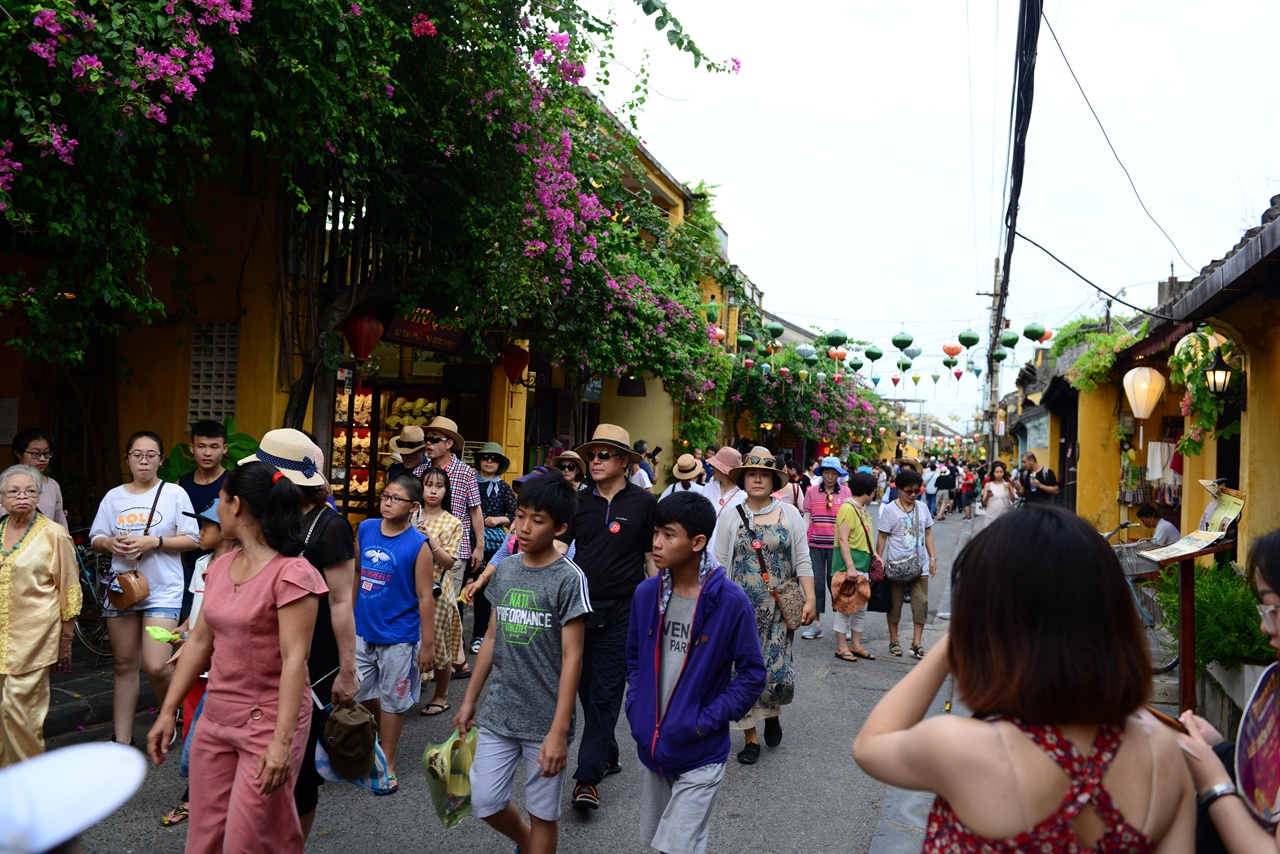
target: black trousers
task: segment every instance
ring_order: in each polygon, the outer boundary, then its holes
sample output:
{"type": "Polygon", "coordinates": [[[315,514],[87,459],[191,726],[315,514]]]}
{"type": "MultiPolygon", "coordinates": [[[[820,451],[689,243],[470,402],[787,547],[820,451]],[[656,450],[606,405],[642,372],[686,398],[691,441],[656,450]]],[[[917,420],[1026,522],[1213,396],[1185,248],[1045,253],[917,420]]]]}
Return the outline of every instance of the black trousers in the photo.
{"type": "Polygon", "coordinates": [[[629,602],[592,603],[593,613],[587,616],[582,670],[578,691],[579,699],[583,708],[583,720],[577,767],[572,776],[579,782],[595,785],[603,778],[605,762],[619,760],[619,747],[615,738],[615,731],[622,704],[625,687],[626,649],[630,606],[629,602]]]}

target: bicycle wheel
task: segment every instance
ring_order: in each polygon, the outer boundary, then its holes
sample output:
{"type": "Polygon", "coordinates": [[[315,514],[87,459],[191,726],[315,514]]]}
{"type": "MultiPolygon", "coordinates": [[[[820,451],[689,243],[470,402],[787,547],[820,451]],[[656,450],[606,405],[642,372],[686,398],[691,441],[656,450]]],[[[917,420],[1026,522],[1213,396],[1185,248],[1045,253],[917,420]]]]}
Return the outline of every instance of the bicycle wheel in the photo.
{"type": "Polygon", "coordinates": [[[104,596],[103,587],[97,580],[98,562],[95,556],[81,573],[80,582],[83,600],[80,614],[76,623],[76,634],[82,644],[92,653],[101,657],[110,657],[112,653],[108,637],[106,621],[102,614],[104,596]]]}

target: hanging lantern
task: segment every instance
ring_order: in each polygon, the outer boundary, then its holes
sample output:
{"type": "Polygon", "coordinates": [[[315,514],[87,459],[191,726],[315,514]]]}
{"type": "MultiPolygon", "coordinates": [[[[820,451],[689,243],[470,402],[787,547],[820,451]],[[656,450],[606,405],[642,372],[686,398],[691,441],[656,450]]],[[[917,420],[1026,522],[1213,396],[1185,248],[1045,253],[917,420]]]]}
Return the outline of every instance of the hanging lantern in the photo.
{"type": "Polygon", "coordinates": [[[879,376],[874,375],[870,378],[874,387],[878,387],[878,384],[880,380],[879,376]]]}
{"type": "Polygon", "coordinates": [[[913,361],[923,353],[922,349],[917,345],[906,348],[903,352],[905,356],[913,361]]]}
{"type": "Polygon", "coordinates": [[[864,354],[866,358],[873,363],[878,360],[883,356],[883,351],[879,348],[873,345],[864,349],[864,354]]]}
{"type": "Polygon", "coordinates": [[[975,364],[970,365],[970,369],[976,378],[981,376],[982,368],[975,364]]]}
{"type": "Polygon", "coordinates": [[[1046,329],[1045,333],[1042,336],[1039,340],[1040,343],[1047,343],[1053,336],[1055,332],[1051,329],[1046,329]]]}
{"type": "Polygon", "coordinates": [[[997,347],[992,353],[992,358],[998,363],[1003,362],[1008,356],[1008,352],[1002,347],[997,347]]]}
{"type": "Polygon", "coordinates": [[[501,364],[510,384],[519,382],[531,358],[528,350],[510,343],[500,351],[501,364]]]}
{"type": "Polygon", "coordinates": [[[816,352],[815,348],[807,342],[796,347],[796,351],[800,358],[807,360],[811,357],[815,356],[816,352]]]}
{"type": "Polygon", "coordinates": [[[891,381],[896,388],[901,380],[901,376],[899,374],[895,374],[891,376],[891,381]]]}
{"type": "Polygon", "coordinates": [[[956,380],[960,380],[963,375],[964,371],[958,367],[953,370],[956,380]]]}
{"type": "Polygon", "coordinates": [[[739,333],[737,340],[738,350],[747,351],[754,349],[754,339],[749,334],[743,333],[739,333]]]}
{"type": "Polygon", "coordinates": [[[933,371],[930,375],[934,384],[936,385],[940,379],[941,374],[937,371],[933,371]]]}
{"type": "Polygon", "coordinates": [[[959,354],[963,348],[958,341],[950,341],[945,343],[944,343],[942,348],[947,357],[953,358],[959,355],[959,354]]]}
{"type": "Polygon", "coordinates": [[[958,360],[954,356],[950,356],[943,359],[942,362],[944,366],[950,369],[954,369],[958,364],[958,360]]]}
{"type": "Polygon", "coordinates": [[[752,369],[756,361],[748,357],[749,358],[745,358],[743,362],[744,366],[748,371],[752,369]]]}
{"type": "Polygon", "coordinates": [[[967,329],[957,337],[958,342],[964,347],[968,349],[977,344],[980,339],[979,335],[971,329],[967,329]]]}
{"type": "Polygon", "coordinates": [[[785,331],[785,325],[775,320],[765,324],[764,329],[770,336],[771,338],[775,340],[781,337],[785,331]]]}
{"type": "Polygon", "coordinates": [[[383,324],[370,314],[349,315],[339,327],[346,339],[349,348],[357,362],[363,362],[368,359],[380,339],[384,329],[383,324]]]}
{"type": "Polygon", "coordinates": [[[911,374],[911,379],[914,385],[918,386],[922,376],[918,373],[911,374]]]}
{"type": "Polygon", "coordinates": [[[900,350],[904,350],[911,345],[913,341],[913,337],[904,331],[897,333],[891,340],[894,346],[900,350]]]}
{"type": "Polygon", "coordinates": [[[1024,337],[1033,342],[1037,342],[1041,339],[1045,332],[1045,327],[1041,324],[1033,322],[1025,326],[1023,332],[1024,337]]]}
{"type": "Polygon", "coordinates": [[[762,374],[766,376],[770,374],[772,369],[772,365],[768,362],[763,362],[761,368],[762,366],[762,374]]]}
{"type": "Polygon", "coordinates": [[[805,363],[810,367],[817,365],[820,360],[818,355],[816,353],[812,353],[804,358],[805,363]]]}
{"type": "Polygon", "coordinates": [[[827,343],[831,346],[839,346],[844,344],[849,340],[847,335],[838,329],[833,329],[825,335],[827,343]]]}
{"type": "Polygon", "coordinates": [[[699,307],[710,323],[715,323],[719,317],[720,309],[720,305],[713,301],[699,307]]]}
{"type": "Polygon", "coordinates": [[[899,369],[904,372],[910,369],[912,364],[911,360],[904,357],[900,359],[896,364],[899,369]]]}
{"type": "Polygon", "coordinates": [[[1205,327],[1195,332],[1189,333],[1178,341],[1174,348],[1175,354],[1183,358],[1188,358],[1198,362],[1203,360],[1206,354],[1211,354],[1229,340],[1224,336],[1205,327]]]}
{"type": "Polygon", "coordinates": [[[843,346],[839,346],[835,348],[835,354],[833,357],[836,361],[843,362],[846,360],[849,354],[848,350],[843,346]]]}
{"type": "Polygon", "coordinates": [[[861,370],[865,363],[860,359],[855,356],[848,363],[852,370],[856,372],[861,370]]]}
{"type": "Polygon", "coordinates": [[[723,328],[717,327],[714,330],[714,339],[718,342],[723,342],[727,336],[727,332],[723,328]]]}
{"type": "Polygon", "coordinates": [[[887,432],[885,426],[884,428],[883,426],[878,428],[878,433],[882,436],[887,432]]]}
{"type": "Polygon", "coordinates": [[[833,378],[834,383],[838,385],[843,382],[843,375],[837,372],[833,378]]]}
{"type": "Polygon", "coordinates": [[[809,376],[809,371],[805,369],[800,369],[797,373],[798,378],[803,382],[806,382],[809,376]]]}
{"type": "Polygon", "coordinates": [[[818,372],[816,375],[817,382],[820,384],[824,384],[827,378],[827,374],[824,372],[818,372]]]}
{"type": "MultiPolygon", "coordinates": [[[[1123,385],[1127,399],[1135,417],[1139,420],[1144,420],[1150,416],[1163,393],[1165,386],[1165,379],[1157,370],[1146,367],[1137,367],[1129,370],[1123,378],[1123,385]]],[[[1140,426],[1139,447],[1143,446],[1142,428],[1140,426]]]]}
{"type": "Polygon", "coordinates": [[[999,337],[1000,343],[1007,348],[1012,348],[1016,346],[1020,337],[1017,332],[1010,329],[1003,330],[999,337]]]}
{"type": "Polygon", "coordinates": [[[784,378],[788,377],[790,373],[790,369],[785,366],[779,367],[779,374],[784,378]]]}
{"type": "Polygon", "coordinates": [[[906,433],[900,431],[899,434],[899,439],[901,439],[905,440],[906,438],[906,433]]]}

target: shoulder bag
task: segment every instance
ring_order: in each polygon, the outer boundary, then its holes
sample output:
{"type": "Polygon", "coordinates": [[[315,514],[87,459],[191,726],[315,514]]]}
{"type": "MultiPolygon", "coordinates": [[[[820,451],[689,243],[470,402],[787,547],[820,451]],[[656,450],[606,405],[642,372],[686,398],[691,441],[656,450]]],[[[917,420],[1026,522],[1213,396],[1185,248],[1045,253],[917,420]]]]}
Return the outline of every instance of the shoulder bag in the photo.
{"type": "MultiPolygon", "coordinates": [[[[885,561],[885,571],[887,579],[892,582],[903,584],[909,584],[920,578],[923,572],[923,562],[918,548],[914,548],[909,556],[885,561]]],[[[919,509],[918,506],[913,509],[918,523],[919,509]]]]}
{"type": "Polygon", "coordinates": [[[736,508],[743,522],[744,528],[750,538],[759,563],[763,579],[770,589],[771,593],[781,609],[783,617],[790,631],[796,631],[802,624],[804,593],[798,581],[794,577],[781,585],[775,585],[771,578],[763,552],[763,544],[755,530],[751,528],[747,520],[745,508],[739,503],[736,508]]]}
{"type": "MultiPolygon", "coordinates": [[[[125,572],[115,574],[108,586],[107,595],[112,608],[117,611],[124,611],[150,595],[149,581],[138,571],[136,560],[134,568],[125,572]]],[[[142,536],[148,536],[159,498],[165,484],[164,480],[160,481],[142,536]]]]}
{"type": "Polygon", "coordinates": [[[884,565],[881,559],[875,552],[874,542],[871,537],[869,529],[866,524],[865,518],[861,512],[855,510],[864,529],[870,553],[870,565],[868,571],[868,576],[870,580],[874,582],[883,581],[885,577],[885,570],[884,565]]]}

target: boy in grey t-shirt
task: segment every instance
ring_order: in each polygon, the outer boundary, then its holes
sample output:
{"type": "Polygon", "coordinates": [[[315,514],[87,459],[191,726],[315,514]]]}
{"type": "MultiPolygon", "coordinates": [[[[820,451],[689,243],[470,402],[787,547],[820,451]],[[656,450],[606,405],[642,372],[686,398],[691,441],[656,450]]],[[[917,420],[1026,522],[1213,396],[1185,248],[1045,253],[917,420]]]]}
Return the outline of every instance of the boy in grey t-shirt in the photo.
{"type": "Polygon", "coordinates": [[[581,668],[586,613],[591,610],[586,578],[582,571],[554,548],[555,538],[566,530],[576,508],[577,494],[572,484],[555,474],[529,480],[522,490],[513,527],[522,552],[503,561],[489,577],[480,576],[494,613],[475,664],[475,671],[453,725],[464,735],[478,724],[477,752],[470,771],[473,813],[514,841],[522,852],[555,851],[568,745],[574,735],[574,705],[581,668]],[[531,821],[527,823],[510,800],[513,778],[522,757],[527,768],[526,803],[531,821]],[[488,682],[490,690],[477,717],[478,696],[488,682]]]}

